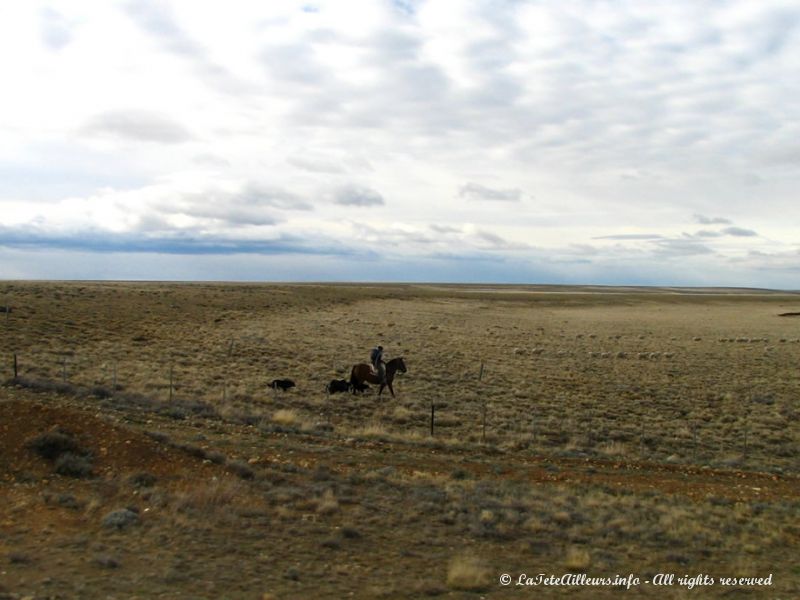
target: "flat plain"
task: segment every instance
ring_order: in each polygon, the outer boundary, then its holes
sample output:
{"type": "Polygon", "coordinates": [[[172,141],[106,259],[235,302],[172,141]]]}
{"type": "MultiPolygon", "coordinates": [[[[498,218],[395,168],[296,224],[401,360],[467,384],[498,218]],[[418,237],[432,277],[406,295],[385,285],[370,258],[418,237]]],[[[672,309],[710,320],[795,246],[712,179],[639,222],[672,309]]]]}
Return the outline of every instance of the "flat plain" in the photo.
{"type": "Polygon", "coordinates": [[[788,598],[800,596],[800,453],[800,315],[800,294],[762,290],[533,286],[0,282],[0,330],[0,598],[407,598],[617,597],[619,585],[516,585],[520,576],[585,574],[589,577],[639,577],[631,598],[788,598]],[[326,394],[331,379],[345,379],[375,344],[383,344],[387,358],[402,356],[409,370],[395,379],[395,393],[326,394]],[[772,585],[723,584],[721,577],[769,577],[772,585]],[[275,378],[292,378],[297,386],[284,393],[267,387],[275,378]],[[698,574],[714,578],[714,585],[701,585],[698,574]],[[499,583],[502,573],[513,576],[510,586],[499,583]]]}

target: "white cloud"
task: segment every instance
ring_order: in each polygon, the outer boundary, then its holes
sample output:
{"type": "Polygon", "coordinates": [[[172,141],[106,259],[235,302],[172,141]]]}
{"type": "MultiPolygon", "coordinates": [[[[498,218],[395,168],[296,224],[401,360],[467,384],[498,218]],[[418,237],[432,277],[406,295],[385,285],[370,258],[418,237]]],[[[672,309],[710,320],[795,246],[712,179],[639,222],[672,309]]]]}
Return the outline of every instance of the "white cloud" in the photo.
{"type": "MultiPolygon", "coordinates": [[[[613,279],[611,264],[640,261],[629,277],[679,277],[674,257],[695,261],[693,273],[710,281],[753,278],[754,256],[784,256],[796,246],[800,107],[786,100],[799,94],[800,9],[783,1],[706,3],[536,2],[357,2],[199,3],[183,0],[107,3],[95,0],[74,4],[35,1],[0,5],[0,70],[4,75],[0,114],[0,221],[8,243],[65,239],[69,232],[102,231],[135,245],[137,236],[182,237],[169,251],[189,248],[194,238],[205,249],[224,249],[206,240],[247,241],[259,236],[305,241],[279,246],[287,251],[323,240],[326,249],[376,260],[415,259],[440,276],[456,261],[429,257],[469,257],[500,268],[504,260],[557,261],[565,276],[613,279]],[[357,208],[370,214],[361,235],[341,220],[354,217],[357,208]]],[[[519,269],[520,273],[558,278],[552,269],[519,269]]]]}
{"type": "Polygon", "coordinates": [[[116,137],[138,141],[168,143],[179,143],[191,140],[192,136],[188,129],[178,122],[165,115],[148,111],[136,110],[113,110],[91,117],[81,130],[83,134],[116,137]]]}

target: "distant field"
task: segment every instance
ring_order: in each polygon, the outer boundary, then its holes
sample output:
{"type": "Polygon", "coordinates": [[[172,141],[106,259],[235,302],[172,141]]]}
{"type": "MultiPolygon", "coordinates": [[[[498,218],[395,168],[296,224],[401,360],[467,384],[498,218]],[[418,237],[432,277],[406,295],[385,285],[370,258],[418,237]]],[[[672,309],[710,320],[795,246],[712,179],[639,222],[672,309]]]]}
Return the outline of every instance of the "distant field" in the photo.
{"type": "MultiPolygon", "coordinates": [[[[10,592],[45,596],[49,586],[35,573],[46,559],[69,597],[102,598],[118,589],[174,597],[285,597],[394,597],[548,596],[612,597],[616,590],[603,588],[523,589],[498,585],[501,572],[677,573],[775,574],[773,587],[738,589],[747,598],[800,596],[797,513],[800,506],[800,319],[778,315],[800,311],[800,294],[751,290],[606,288],[581,286],[321,285],[0,282],[0,329],[0,380],[16,379],[0,389],[10,424],[25,404],[43,407],[41,426],[33,419],[27,434],[86,417],[126,429],[103,436],[140,436],[143,452],[178,453],[152,490],[131,495],[130,476],[159,470],[155,464],[109,460],[105,471],[86,477],[47,477],[47,465],[9,442],[0,464],[6,503],[0,547],[12,563],[0,581],[10,592]],[[395,381],[396,396],[325,394],[325,383],[343,377],[380,342],[388,358],[403,356],[409,371],[395,381]],[[127,502],[138,505],[143,535],[105,532],[97,524],[102,512],[127,502]],[[69,569],[104,574],[101,555],[115,557],[114,579],[81,589],[69,569]],[[52,515],[51,535],[28,522],[20,504],[52,515]],[[208,478],[232,486],[228,496],[189,500],[185,494],[208,494],[208,478]],[[86,535],[85,559],[66,558],[64,549],[86,535]],[[298,386],[285,394],[266,387],[275,378],[292,378],[298,386]],[[79,508],[54,505],[54,493],[74,497],[79,508]],[[160,559],[135,558],[133,547],[160,559]],[[40,546],[49,534],[64,544],[40,546]],[[236,552],[228,538],[242,532],[236,552]],[[206,471],[192,472],[191,457],[206,471]]],[[[678,586],[637,589],[638,597],[683,598],[689,591],[678,586]]],[[[91,440],[91,425],[76,425],[97,462],[114,443],[91,440]]],[[[725,597],[732,590],[714,585],[697,597],[725,597]]]]}

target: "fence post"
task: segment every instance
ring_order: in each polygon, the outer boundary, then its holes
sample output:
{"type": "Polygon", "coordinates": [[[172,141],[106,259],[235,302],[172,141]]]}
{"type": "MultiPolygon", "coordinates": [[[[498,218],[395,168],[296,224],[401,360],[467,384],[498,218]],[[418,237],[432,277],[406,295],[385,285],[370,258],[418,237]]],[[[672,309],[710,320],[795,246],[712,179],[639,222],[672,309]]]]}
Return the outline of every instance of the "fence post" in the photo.
{"type": "Polygon", "coordinates": [[[430,429],[430,435],[434,437],[434,433],[435,411],[435,405],[432,401],[431,404],[431,408],[430,429]]]}
{"type": "Polygon", "coordinates": [[[748,447],[748,430],[747,423],[745,423],[744,432],[744,443],[743,454],[743,458],[747,459],[748,447]]]}
{"type": "Polygon", "coordinates": [[[752,399],[751,397],[746,406],[745,412],[744,435],[744,448],[743,457],[746,461],[748,454],[748,441],[749,419],[751,412],[751,407],[752,399]]]}
{"type": "MultiPolygon", "coordinates": [[[[482,443],[486,444],[485,443],[486,439],[486,403],[485,398],[482,404],[482,443]]],[[[478,381],[481,382],[484,371],[484,363],[485,362],[481,361],[479,373],[478,381]]]]}
{"type": "Polygon", "coordinates": [[[482,443],[486,443],[486,426],[487,406],[484,400],[482,407],[482,443]]]}
{"type": "Polygon", "coordinates": [[[14,379],[18,379],[18,364],[17,355],[15,352],[13,355],[13,361],[14,379]]]}
{"type": "Polygon", "coordinates": [[[640,422],[639,450],[640,457],[644,457],[644,436],[645,430],[644,415],[643,415],[640,422]]]}

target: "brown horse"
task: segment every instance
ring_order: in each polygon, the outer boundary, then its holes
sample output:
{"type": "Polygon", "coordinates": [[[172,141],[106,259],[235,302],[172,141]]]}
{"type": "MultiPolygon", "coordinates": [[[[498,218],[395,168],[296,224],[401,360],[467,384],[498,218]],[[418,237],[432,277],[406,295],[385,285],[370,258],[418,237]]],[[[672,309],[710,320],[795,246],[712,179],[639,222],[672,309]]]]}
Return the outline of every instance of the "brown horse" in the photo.
{"type": "Polygon", "coordinates": [[[366,382],[377,385],[380,383],[379,396],[387,385],[393,398],[395,394],[393,390],[392,384],[394,377],[397,372],[406,373],[406,367],[402,356],[389,360],[385,365],[385,383],[381,382],[377,375],[373,371],[369,365],[362,363],[354,365],[351,371],[351,375],[350,382],[354,391],[359,384],[366,382]]]}

